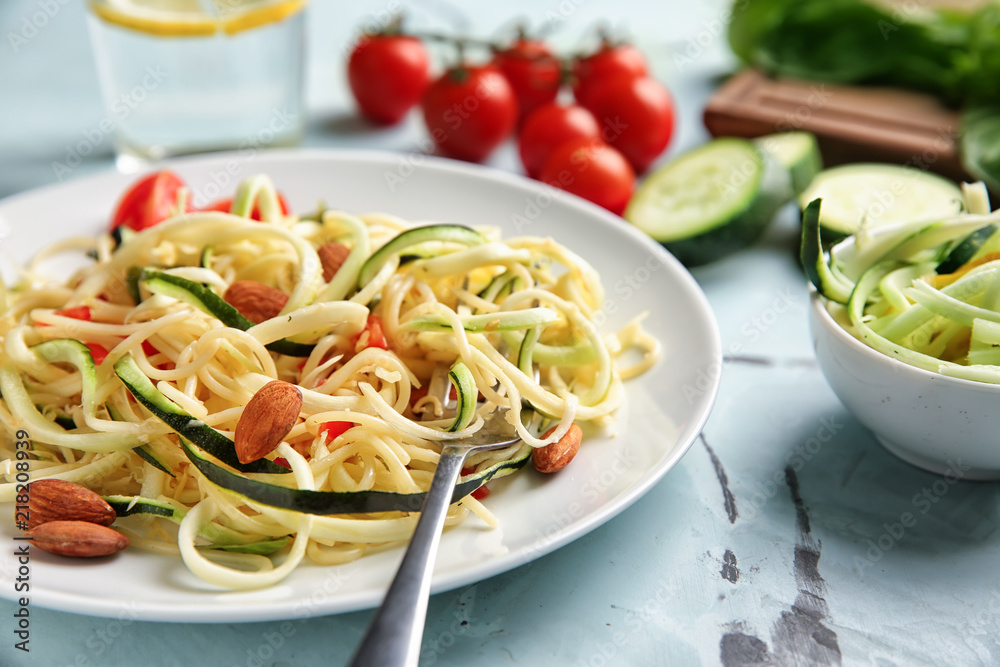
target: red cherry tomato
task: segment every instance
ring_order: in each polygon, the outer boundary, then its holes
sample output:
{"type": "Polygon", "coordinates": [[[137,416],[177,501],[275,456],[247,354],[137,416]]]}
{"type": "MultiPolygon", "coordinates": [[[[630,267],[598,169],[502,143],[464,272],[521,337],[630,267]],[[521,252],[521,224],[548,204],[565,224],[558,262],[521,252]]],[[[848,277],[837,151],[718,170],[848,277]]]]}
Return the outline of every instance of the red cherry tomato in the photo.
{"type": "Polygon", "coordinates": [[[351,90],[363,115],[376,123],[393,124],[402,119],[408,111],[420,101],[426,91],[430,81],[430,59],[424,44],[415,37],[385,34],[365,36],[354,48],[348,61],[348,77],[351,90]]]}
{"type": "Polygon", "coordinates": [[[554,101],[558,94],[561,81],[561,67],[559,61],[543,41],[524,39],[518,39],[511,46],[496,53],[492,62],[505,76],[513,89],[517,100],[519,121],[523,121],[532,111],[544,104],[554,101]]]}
{"type": "MultiPolygon", "coordinates": [[[[216,211],[228,213],[232,207],[233,198],[224,198],[211,203],[197,210],[201,211],[216,211]]],[[[277,195],[281,212],[284,216],[290,214],[290,208],[284,196],[279,192],[277,195]]],[[[261,216],[259,207],[256,202],[251,212],[251,218],[255,220],[261,220],[261,216]]]]}
{"type": "Polygon", "coordinates": [[[429,89],[423,101],[424,120],[432,139],[441,153],[447,156],[472,161],[482,161],[511,134],[517,119],[517,103],[513,89],[501,72],[492,65],[475,66],[464,65],[447,70],[429,89]]]}
{"type": "Polygon", "coordinates": [[[653,78],[604,78],[593,88],[588,98],[587,107],[605,127],[603,138],[625,155],[637,173],[644,173],[653,161],[664,151],[672,138],[675,120],[673,100],[666,88],[653,78]]]}
{"type": "Polygon", "coordinates": [[[319,427],[318,432],[325,442],[329,443],[344,433],[355,425],[353,422],[341,421],[332,421],[328,422],[323,422],[319,427]]]}
{"type": "Polygon", "coordinates": [[[623,213],[635,186],[636,177],[631,167],[622,154],[600,140],[590,139],[576,139],[561,145],[552,152],[540,176],[540,180],[551,185],[582,197],[619,215],[623,213]]]}
{"type": "Polygon", "coordinates": [[[382,321],[380,317],[376,315],[369,315],[367,319],[365,328],[359,333],[355,340],[355,345],[361,343],[365,349],[373,347],[383,349],[388,349],[388,345],[384,333],[382,321]]]}
{"type": "Polygon", "coordinates": [[[57,310],[53,314],[59,315],[65,317],[86,321],[92,321],[92,314],[89,306],[84,305],[57,310]]]}
{"type": "Polygon", "coordinates": [[[177,175],[170,171],[162,171],[149,174],[131,186],[119,202],[111,222],[109,231],[123,225],[138,231],[148,228],[170,217],[177,203],[178,191],[187,186],[177,175]]]}
{"type": "MultiPolygon", "coordinates": [[[[486,498],[490,495],[490,489],[485,485],[478,488],[470,494],[474,498],[477,500],[482,500],[486,498]]],[[[464,467],[460,472],[461,477],[472,474],[477,470],[473,467],[464,467]]]]}
{"type": "Polygon", "coordinates": [[[233,200],[230,196],[229,198],[227,198],[216,200],[201,208],[196,210],[206,212],[212,211],[228,213],[231,209],[233,200]]]}
{"type": "Polygon", "coordinates": [[[519,135],[518,142],[519,151],[526,173],[533,178],[538,178],[551,152],[560,145],[574,139],[595,139],[600,137],[601,128],[591,112],[578,105],[565,106],[552,102],[538,108],[526,118],[519,135]]]}
{"type": "Polygon", "coordinates": [[[89,349],[95,365],[100,365],[107,356],[108,356],[109,352],[104,346],[96,343],[86,343],[86,347],[89,349]]]}
{"type": "Polygon", "coordinates": [[[637,48],[630,44],[613,45],[605,41],[596,52],[575,62],[572,70],[574,81],[573,90],[575,99],[586,106],[586,102],[593,87],[604,78],[613,77],[638,78],[647,76],[648,69],[645,57],[637,48]]]}
{"type": "MultiPolygon", "coordinates": [[[[92,317],[89,306],[77,306],[53,311],[53,314],[69,318],[87,321],[91,321],[92,317]]],[[[51,326],[46,323],[40,322],[35,325],[41,327],[51,326]]]]}

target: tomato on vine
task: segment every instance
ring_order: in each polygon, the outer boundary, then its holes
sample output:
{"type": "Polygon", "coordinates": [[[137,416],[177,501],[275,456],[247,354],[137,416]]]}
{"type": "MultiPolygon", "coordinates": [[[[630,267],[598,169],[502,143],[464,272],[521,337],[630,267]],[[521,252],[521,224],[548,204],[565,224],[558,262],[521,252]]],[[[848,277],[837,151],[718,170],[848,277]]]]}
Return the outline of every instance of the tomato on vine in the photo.
{"type": "Polygon", "coordinates": [[[644,173],[656,158],[667,148],[673,135],[675,120],[675,112],[672,98],[666,88],[654,79],[646,77],[636,78],[619,76],[602,78],[589,92],[586,106],[598,120],[606,124],[608,129],[603,138],[625,156],[637,173],[644,173]]]}
{"type": "Polygon", "coordinates": [[[363,115],[376,123],[390,125],[398,122],[422,99],[430,83],[430,60],[426,47],[420,39],[408,35],[384,33],[364,36],[352,51],[348,64],[348,79],[351,90],[363,115]]]}
{"type": "Polygon", "coordinates": [[[540,175],[540,180],[553,186],[584,198],[618,215],[622,215],[634,190],[636,179],[634,171],[622,154],[599,139],[576,139],[563,144],[556,148],[549,157],[540,175]]]}
{"type": "Polygon", "coordinates": [[[511,134],[517,119],[517,103],[514,91],[504,75],[493,65],[481,65],[461,64],[448,70],[430,86],[424,98],[423,109],[425,123],[433,141],[443,155],[471,161],[482,161],[511,134]]]}
{"type": "Polygon", "coordinates": [[[523,121],[532,111],[544,104],[554,101],[558,94],[561,82],[561,64],[547,44],[540,40],[529,39],[522,36],[517,39],[508,47],[495,52],[492,62],[507,78],[516,95],[519,111],[519,121],[523,121]]]}
{"type": "Polygon", "coordinates": [[[550,154],[561,144],[577,139],[594,139],[600,137],[601,127],[591,112],[579,105],[561,105],[553,101],[538,108],[525,119],[518,138],[519,153],[526,172],[530,177],[538,178],[550,154]]]}
{"type": "Polygon", "coordinates": [[[574,97],[581,104],[586,104],[594,87],[604,80],[610,78],[641,78],[648,75],[648,68],[645,56],[634,45],[627,43],[616,44],[605,38],[596,52],[575,61],[572,68],[574,97]]]}

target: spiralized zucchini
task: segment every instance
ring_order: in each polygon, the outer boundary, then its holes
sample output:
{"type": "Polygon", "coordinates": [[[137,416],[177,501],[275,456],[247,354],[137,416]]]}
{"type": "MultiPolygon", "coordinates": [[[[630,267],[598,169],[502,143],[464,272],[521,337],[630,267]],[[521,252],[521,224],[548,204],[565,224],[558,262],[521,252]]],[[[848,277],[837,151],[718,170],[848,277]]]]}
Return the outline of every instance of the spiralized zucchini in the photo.
{"type": "Polygon", "coordinates": [[[860,233],[835,245],[827,257],[810,253],[820,247],[816,217],[821,202],[814,202],[806,212],[803,231],[803,260],[818,291],[828,299],[828,310],[853,335],[876,350],[918,368],[968,380],[1000,383],[1000,211],[991,212],[986,188],[981,184],[962,184],[965,200],[964,212],[952,218],[916,226],[904,224],[883,227],[869,234],[860,233]]]}
{"type": "MultiPolygon", "coordinates": [[[[252,588],[275,584],[306,559],[323,565],[357,559],[369,546],[408,539],[420,505],[385,511],[357,511],[358,504],[337,505],[337,498],[414,499],[428,488],[443,441],[475,433],[494,406],[505,407],[522,443],[471,457],[457,492],[463,495],[491,477],[515,472],[532,450],[560,438],[573,422],[605,423],[613,420],[624,398],[622,379],[648,370],[659,354],[659,343],[635,320],[619,332],[602,336],[594,322],[605,296],[596,270],[552,239],[525,237],[502,240],[496,229],[458,229],[438,236],[431,225],[393,246],[386,244],[420,226],[388,215],[326,211],[317,220],[282,215],[271,180],[259,175],[240,185],[230,212],[183,213],[141,232],[63,242],[39,254],[0,303],[0,420],[6,433],[0,457],[0,501],[13,502],[16,488],[16,441],[30,434],[30,479],[54,477],[81,482],[112,499],[122,516],[117,523],[139,548],[180,555],[195,575],[226,588],[252,588]],[[245,405],[260,388],[275,378],[295,384],[304,396],[301,416],[276,451],[253,467],[240,467],[226,451],[245,405]],[[278,315],[255,325],[219,299],[235,281],[255,281],[282,291],[289,299],[278,315]],[[442,403],[455,362],[460,362],[481,396],[478,412],[455,419],[442,403]],[[89,254],[94,260],[65,280],[45,275],[45,262],[65,252],[89,254]],[[317,249],[329,242],[343,243],[350,252],[334,276],[325,281],[317,249]],[[527,426],[526,407],[558,423],[554,433],[544,440],[527,426]],[[296,494],[328,503],[321,510],[293,511],[276,499],[296,494]],[[372,316],[380,319],[388,349],[370,340],[372,316]],[[260,490],[256,500],[239,493],[240,481],[260,490]],[[629,349],[642,353],[639,363],[625,364],[629,349]],[[353,424],[330,438],[330,424],[353,424]],[[224,489],[205,474],[236,484],[224,489]],[[249,218],[256,202],[264,221],[249,218]]],[[[496,520],[481,502],[466,494],[450,511],[449,526],[473,513],[492,526],[496,520]]]]}

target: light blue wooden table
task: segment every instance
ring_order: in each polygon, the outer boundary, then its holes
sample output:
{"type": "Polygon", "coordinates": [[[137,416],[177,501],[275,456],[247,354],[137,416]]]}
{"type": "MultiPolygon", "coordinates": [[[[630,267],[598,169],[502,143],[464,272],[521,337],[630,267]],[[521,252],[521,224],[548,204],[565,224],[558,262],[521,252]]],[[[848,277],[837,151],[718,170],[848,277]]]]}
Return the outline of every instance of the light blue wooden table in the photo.
{"type": "MultiPolygon", "coordinates": [[[[549,556],[465,588],[439,594],[431,600],[422,665],[726,665],[1000,665],[1000,543],[997,483],[947,484],[886,454],[835,398],[815,364],[806,320],[807,290],[795,258],[796,224],[790,210],[759,245],[694,273],[714,308],[727,355],[717,404],[703,435],[677,467],[643,499],[604,526],[549,556]],[[899,523],[906,512],[916,517],[908,528],[899,523]]],[[[0,664],[39,667],[85,666],[120,667],[202,665],[279,667],[344,664],[371,617],[368,611],[295,621],[220,625],[168,624],[89,617],[31,607],[31,654],[15,651],[13,603],[0,600],[0,664]]],[[[0,9],[0,196],[57,181],[53,164],[104,118],[81,7],[63,0],[4,0],[0,9]]],[[[464,5],[426,0],[408,6],[419,22],[483,35],[517,15],[559,23],[556,39],[570,44],[601,17],[631,32],[654,61],[657,76],[672,88],[680,106],[679,131],[670,154],[705,140],[699,112],[715,81],[732,66],[724,41],[725,2],[652,3],[573,0],[464,5]]],[[[424,135],[416,116],[399,128],[373,131],[353,117],[343,81],[344,48],[356,25],[396,2],[360,0],[350,3],[315,2],[311,10],[308,89],[310,120],[305,145],[410,151],[424,135]]],[[[113,168],[110,140],[104,140],[65,179],[113,168]]],[[[499,169],[518,170],[514,149],[507,145],[490,162],[499,169]]]]}

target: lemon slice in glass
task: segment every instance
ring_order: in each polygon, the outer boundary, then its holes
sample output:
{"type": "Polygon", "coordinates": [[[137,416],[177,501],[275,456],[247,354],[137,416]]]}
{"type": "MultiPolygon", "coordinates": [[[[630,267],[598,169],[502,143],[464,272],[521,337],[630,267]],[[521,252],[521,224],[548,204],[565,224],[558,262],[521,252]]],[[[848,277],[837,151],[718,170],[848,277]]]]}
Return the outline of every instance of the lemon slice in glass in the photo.
{"type": "Polygon", "coordinates": [[[91,0],[90,5],[94,14],[109,23],[132,30],[162,37],[185,37],[208,36],[220,33],[231,35],[261,26],[280,21],[302,10],[309,0],[91,0]]]}

